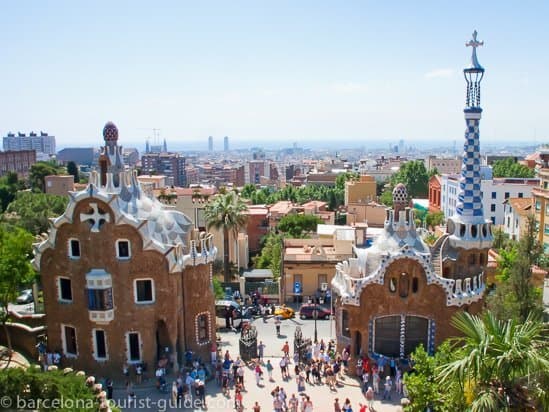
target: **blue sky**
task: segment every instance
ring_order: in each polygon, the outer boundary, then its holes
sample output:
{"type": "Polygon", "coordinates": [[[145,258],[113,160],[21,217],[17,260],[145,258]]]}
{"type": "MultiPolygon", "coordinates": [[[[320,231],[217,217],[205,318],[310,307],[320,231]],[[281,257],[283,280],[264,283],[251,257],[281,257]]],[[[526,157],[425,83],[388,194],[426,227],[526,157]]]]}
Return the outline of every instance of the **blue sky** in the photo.
{"type": "Polygon", "coordinates": [[[100,143],[103,124],[110,119],[119,126],[121,143],[127,146],[152,135],[152,128],[160,129],[160,136],[180,147],[195,146],[198,140],[206,149],[208,135],[214,136],[216,147],[221,148],[223,135],[232,140],[267,146],[286,141],[306,145],[314,140],[336,145],[339,140],[367,147],[380,141],[455,140],[461,143],[464,129],[463,108],[465,85],[461,71],[468,62],[471,50],[464,45],[475,28],[486,45],[478,50],[479,61],[486,69],[482,92],[484,116],[480,127],[483,141],[548,141],[549,53],[549,1],[456,2],[452,1],[332,1],[193,1],[155,2],[125,1],[62,2],[0,1],[0,132],[44,130],[56,135],[59,147],[100,143]]]}

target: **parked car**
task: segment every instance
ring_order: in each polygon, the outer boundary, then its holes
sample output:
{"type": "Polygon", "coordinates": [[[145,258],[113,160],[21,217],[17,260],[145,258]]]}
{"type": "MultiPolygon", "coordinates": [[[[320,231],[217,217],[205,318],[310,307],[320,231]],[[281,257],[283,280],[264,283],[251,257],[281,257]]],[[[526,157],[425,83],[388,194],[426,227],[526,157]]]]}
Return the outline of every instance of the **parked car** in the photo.
{"type": "Polygon", "coordinates": [[[26,289],[21,292],[21,293],[16,299],[17,304],[25,304],[32,303],[34,299],[33,298],[32,289],[26,289]]]}
{"type": "Polygon", "coordinates": [[[330,308],[327,308],[318,304],[312,304],[306,303],[301,306],[300,311],[300,319],[313,319],[315,309],[317,312],[317,319],[330,319],[332,315],[332,312],[330,308]]]}
{"type": "Polygon", "coordinates": [[[285,306],[280,306],[275,309],[274,314],[275,316],[279,316],[283,319],[289,319],[295,316],[295,312],[292,308],[285,306]]]}

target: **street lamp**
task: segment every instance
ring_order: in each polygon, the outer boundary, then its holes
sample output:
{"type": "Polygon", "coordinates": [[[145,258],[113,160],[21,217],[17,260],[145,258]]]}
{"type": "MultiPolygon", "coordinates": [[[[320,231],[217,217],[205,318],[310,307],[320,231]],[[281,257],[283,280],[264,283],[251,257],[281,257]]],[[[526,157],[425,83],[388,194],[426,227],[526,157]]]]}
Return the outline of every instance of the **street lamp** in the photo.
{"type": "Polygon", "coordinates": [[[317,323],[318,313],[318,308],[316,305],[314,311],[313,309],[314,327],[314,339],[315,345],[318,341],[317,323]]]}

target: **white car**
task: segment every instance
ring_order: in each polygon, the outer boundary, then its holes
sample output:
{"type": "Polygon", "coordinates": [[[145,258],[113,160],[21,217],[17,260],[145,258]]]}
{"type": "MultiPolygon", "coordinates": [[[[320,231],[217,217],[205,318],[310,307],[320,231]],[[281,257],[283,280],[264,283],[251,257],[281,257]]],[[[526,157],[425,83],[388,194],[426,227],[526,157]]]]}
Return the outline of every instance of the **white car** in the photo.
{"type": "Polygon", "coordinates": [[[32,289],[26,289],[21,292],[21,293],[16,299],[17,304],[26,304],[31,303],[33,302],[33,298],[32,289]]]}

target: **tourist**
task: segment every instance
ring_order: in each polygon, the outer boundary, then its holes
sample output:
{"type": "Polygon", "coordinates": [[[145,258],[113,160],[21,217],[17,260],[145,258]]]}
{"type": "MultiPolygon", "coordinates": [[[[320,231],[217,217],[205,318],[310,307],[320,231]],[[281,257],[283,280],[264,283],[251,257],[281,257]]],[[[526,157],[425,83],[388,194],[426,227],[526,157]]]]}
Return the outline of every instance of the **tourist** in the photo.
{"type": "Polygon", "coordinates": [[[365,404],[359,403],[359,412],[366,412],[367,406],[365,404]]]}
{"type": "Polygon", "coordinates": [[[240,365],[237,370],[237,381],[241,386],[243,390],[245,390],[244,385],[244,369],[242,365],[240,365]]]}
{"type": "Polygon", "coordinates": [[[304,412],[313,412],[313,405],[312,401],[311,401],[309,396],[305,396],[304,408],[304,412]]]}
{"type": "Polygon", "coordinates": [[[293,393],[288,402],[288,408],[289,412],[297,412],[298,410],[298,400],[295,395],[293,393]]]}
{"type": "Polygon", "coordinates": [[[391,394],[392,384],[390,376],[387,376],[385,381],[384,386],[383,400],[390,400],[391,398],[391,394]]]}
{"type": "Polygon", "coordinates": [[[349,398],[346,398],[346,399],[344,403],[342,408],[342,412],[352,412],[352,407],[349,398]]]}
{"type": "Polygon", "coordinates": [[[368,405],[368,409],[373,410],[374,396],[374,391],[372,387],[370,386],[366,392],[365,397],[367,401],[368,405]]]}
{"type": "Polygon", "coordinates": [[[283,405],[284,409],[287,409],[287,406],[286,401],[287,395],[285,392],[283,387],[281,387],[278,393],[278,397],[279,397],[283,405]]]}
{"type": "Polygon", "coordinates": [[[264,352],[264,350],[266,346],[261,340],[258,346],[258,357],[260,362],[263,362],[264,352]]]}
{"type": "Polygon", "coordinates": [[[284,356],[289,357],[289,346],[288,341],[286,341],[282,348],[282,352],[284,353],[284,356]]]}
{"type": "Polygon", "coordinates": [[[113,380],[109,378],[108,378],[106,382],[107,394],[107,399],[113,399],[113,380]]]}
{"type": "Polygon", "coordinates": [[[197,398],[200,400],[202,408],[204,408],[206,404],[205,401],[205,387],[204,382],[200,381],[197,383],[196,392],[197,398]]]}
{"type": "Polygon", "coordinates": [[[377,368],[374,367],[372,379],[373,379],[373,389],[376,394],[379,393],[380,376],[379,375],[377,368]]]}
{"type": "Polygon", "coordinates": [[[253,407],[252,406],[252,411],[255,412],[261,412],[261,408],[258,402],[256,401],[253,407]]]}
{"type": "Polygon", "coordinates": [[[213,341],[210,350],[211,358],[211,362],[212,366],[215,366],[217,362],[217,345],[215,341],[213,341]]]}
{"type": "Polygon", "coordinates": [[[267,360],[266,368],[268,373],[269,379],[269,381],[273,381],[272,373],[273,369],[273,367],[270,361],[271,360],[267,360]]]}
{"type": "Polygon", "coordinates": [[[305,391],[305,378],[303,373],[299,373],[296,377],[297,388],[297,392],[301,392],[305,391]]]}
{"type": "Polygon", "coordinates": [[[396,390],[399,395],[402,395],[402,375],[400,369],[397,368],[396,370],[396,374],[395,379],[396,390]]]}
{"type": "Polygon", "coordinates": [[[238,411],[242,411],[243,409],[243,399],[241,391],[237,388],[235,391],[235,410],[238,411]]]}
{"type": "Polygon", "coordinates": [[[175,380],[172,384],[171,394],[171,398],[172,406],[173,406],[177,405],[178,395],[178,386],[176,381],[175,380]]]}
{"type": "Polygon", "coordinates": [[[277,337],[281,336],[280,335],[280,331],[281,323],[280,316],[276,316],[275,319],[275,326],[277,337]]]}
{"type": "MultiPolygon", "coordinates": [[[[260,386],[260,381],[262,377],[263,372],[262,371],[259,363],[260,362],[256,363],[255,369],[254,369],[256,381],[257,386],[260,386]]],[[[272,366],[270,367],[272,368],[272,366]]],[[[272,369],[270,370],[272,371],[272,369]]],[[[268,364],[269,366],[269,363],[268,364]]]]}
{"type": "Polygon", "coordinates": [[[342,411],[341,407],[339,403],[339,399],[337,398],[335,398],[334,403],[334,412],[342,412],[342,411]]]}
{"type": "Polygon", "coordinates": [[[136,367],[136,382],[137,384],[141,384],[142,380],[142,374],[143,372],[141,364],[138,364],[136,367]]]}
{"type": "Polygon", "coordinates": [[[362,391],[364,394],[367,390],[369,381],[369,374],[367,370],[365,369],[363,369],[364,371],[362,375],[362,391]]]}
{"type": "Polygon", "coordinates": [[[286,358],[283,356],[281,359],[279,364],[281,371],[282,378],[285,379],[287,378],[287,369],[286,358]]]}
{"type": "Polygon", "coordinates": [[[192,400],[192,394],[194,386],[194,380],[191,375],[187,372],[185,382],[185,384],[188,390],[189,395],[191,398],[192,400]]]}

